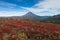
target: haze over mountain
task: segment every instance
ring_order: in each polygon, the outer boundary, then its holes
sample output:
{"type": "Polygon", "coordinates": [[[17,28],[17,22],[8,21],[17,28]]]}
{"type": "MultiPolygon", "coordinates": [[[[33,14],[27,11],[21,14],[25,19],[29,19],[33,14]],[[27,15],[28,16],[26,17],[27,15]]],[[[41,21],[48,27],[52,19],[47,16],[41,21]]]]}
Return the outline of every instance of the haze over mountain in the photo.
{"type": "Polygon", "coordinates": [[[20,20],[32,20],[30,21],[34,20],[32,21],[38,21],[48,18],[50,16],[40,16],[33,14],[35,13],[29,12],[27,13],[26,14],[22,16],[18,16],[6,17],[1,17],[4,18],[8,18],[20,20]]]}
{"type": "Polygon", "coordinates": [[[3,18],[7,18],[16,20],[20,20],[33,21],[39,21],[52,23],[60,23],[60,14],[52,16],[40,16],[33,14],[35,13],[29,12],[24,15],[22,16],[17,16],[5,17],[1,17],[3,18]]]}
{"type": "Polygon", "coordinates": [[[32,20],[30,21],[34,20],[32,21],[38,21],[48,18],[48,16],[40,16],[33,14],[35,13],[29,12],[24,15],[22,16],[17,16],[5,17],[0,17],[3,18],[8,18],[20,20],[32,20]]]}

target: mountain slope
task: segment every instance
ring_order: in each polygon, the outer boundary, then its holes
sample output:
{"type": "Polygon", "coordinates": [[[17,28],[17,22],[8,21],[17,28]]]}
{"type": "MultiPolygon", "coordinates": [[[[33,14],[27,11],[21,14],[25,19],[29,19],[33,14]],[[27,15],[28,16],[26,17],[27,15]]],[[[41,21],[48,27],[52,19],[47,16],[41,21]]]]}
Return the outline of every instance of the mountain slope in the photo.
{"type": "Polygon", "coordinates": [[[36,15],[31,12],[28,12],[28,13],[22,16],[19,16],[7,17],[8,18],[19,20],[25,20],[34,21],[38,21],[48,18],[48,16],[40,16],[36,15]]]}
{"type": "Polygon", "coordinates": [[[59,15],[55,15],[44,20],[41,21],[45,22],[52,23],[60,24],[60,13],[59,15]]]}

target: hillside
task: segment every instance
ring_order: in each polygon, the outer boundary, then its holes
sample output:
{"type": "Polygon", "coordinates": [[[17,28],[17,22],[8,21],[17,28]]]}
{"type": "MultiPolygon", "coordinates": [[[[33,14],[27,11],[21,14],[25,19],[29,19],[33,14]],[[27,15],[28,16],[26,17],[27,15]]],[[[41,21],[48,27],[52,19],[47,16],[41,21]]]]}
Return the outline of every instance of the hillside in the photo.
{"type": "Polygon", "coordinates": [[[28,12],[28,13],[22,16],[18,16],[8,17],[0,17],[0,40],[60,40],[60,15],[56,15],[49,17],[51,16],[38,16],[32,13],[33,12],[28,12]],[[54,23],[54,24],[53,25],[53,23],[54,23]]]}
{"type": "Polygon", "coordinates": [[[59,15],[55,15],[43,20],[40,21],[44,22],[52,23],[56,24],[60,24],[60,13],[59,15]]]}
{"type": "Polygon", "coordinates": [[[0,19],[0,40],[4,40],[2,39],[9,40],[43,40],[41,39],[47,40],[45,39],[49,40],[47,39],[52,40],[54,40],[52,39],[57,40],[55,39],[60,40],[60,36],[59,38],[60,34],[60,25],[56,24],[46,23],[40,22],[26,21],[20,21],[9,19],[0,19]],[[48,37],[47,38],[47,36],[48,36],[48,37]],[[41,37],[41,38],[40,39],[40,37],[41,37]]]}

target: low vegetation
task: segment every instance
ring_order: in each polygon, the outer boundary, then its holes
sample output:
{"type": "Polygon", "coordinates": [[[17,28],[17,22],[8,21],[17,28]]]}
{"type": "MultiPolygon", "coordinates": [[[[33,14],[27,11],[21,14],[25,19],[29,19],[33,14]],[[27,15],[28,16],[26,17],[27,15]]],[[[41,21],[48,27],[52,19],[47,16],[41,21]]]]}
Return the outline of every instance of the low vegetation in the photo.
{"type": "Polygon", "coordinates": [[[60,40],[60,25],[58,24],[46,23],[40,22],[26,21],[17,20],[7,19],[0,19],[0,40],[60,40]]]}

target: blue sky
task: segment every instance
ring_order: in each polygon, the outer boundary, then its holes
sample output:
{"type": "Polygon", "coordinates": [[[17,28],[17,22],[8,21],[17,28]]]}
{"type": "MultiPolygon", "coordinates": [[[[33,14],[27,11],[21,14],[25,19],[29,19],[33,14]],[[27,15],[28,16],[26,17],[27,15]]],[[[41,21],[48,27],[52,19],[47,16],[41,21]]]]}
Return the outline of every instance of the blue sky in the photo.
{"type": "Polygon", "coordinates": [[[51,16],[55,15],[60,14],[60,0],[0,0],[0,16],[20,16],[24,15],[28,12],[30,11],[37,15],[42,16],[51,16]]]}

